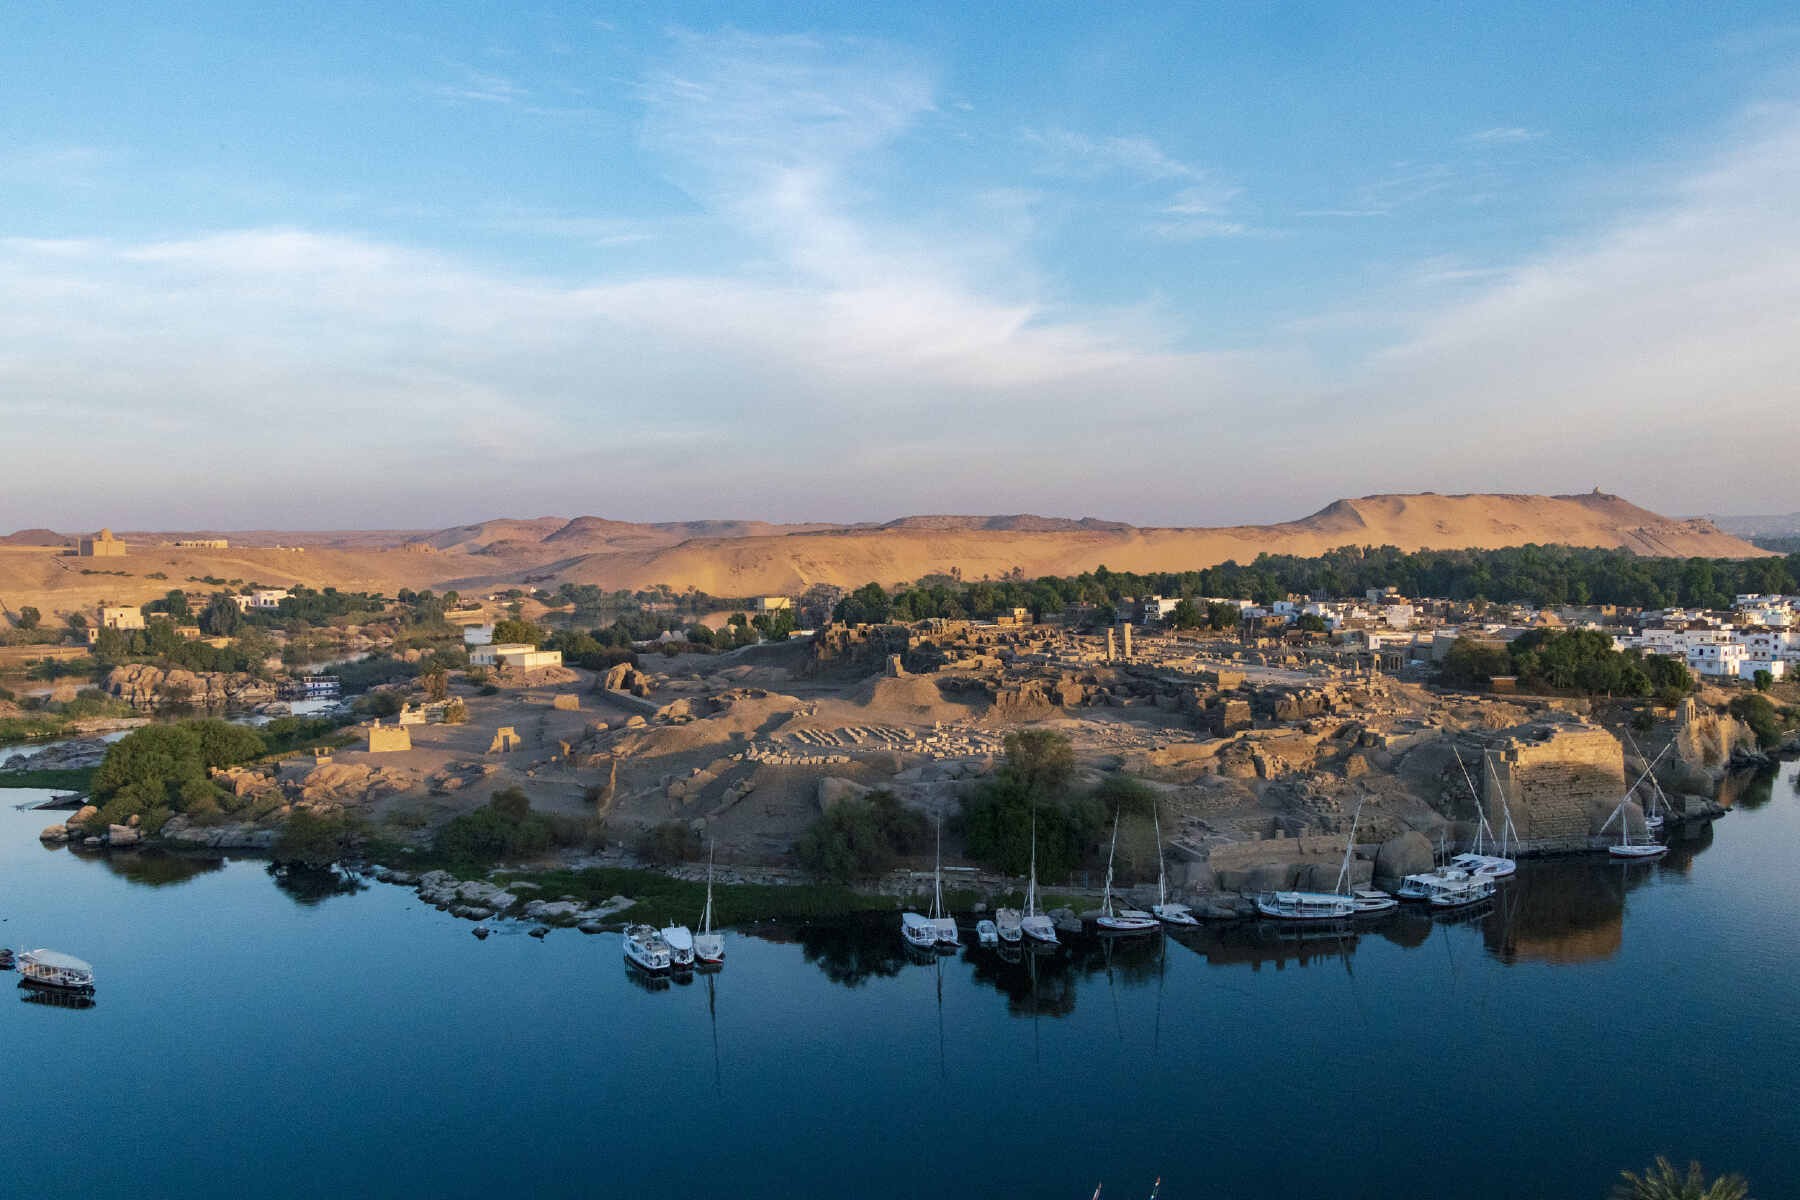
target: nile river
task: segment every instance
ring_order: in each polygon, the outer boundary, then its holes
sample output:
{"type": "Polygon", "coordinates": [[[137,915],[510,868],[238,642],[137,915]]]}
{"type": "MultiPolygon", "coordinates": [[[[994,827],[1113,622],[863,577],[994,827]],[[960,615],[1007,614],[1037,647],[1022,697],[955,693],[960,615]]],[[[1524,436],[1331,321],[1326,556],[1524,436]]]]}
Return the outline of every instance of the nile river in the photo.
{"type": "Polygon", "coordinates": [[[1800,796],[1792,763],[1696,840],[1649,867],[1580,859],[1527,865],[1485,918],[1443,925],[1413,914],[1352,938],[1307,938],[1247,925],[1108,948],[1088,938],[1054,956],[1010,963],[973,948],[930,964],[908,959],[891,920],[737,932],[722,973],[652,989],[626,971],[616,935],[500,933],[485,942],[396,886],[333,894],[278,885],[261,862],[90,857],[35,841],[53,815],[14,809],[34,794],[0,791],[0,943],[58,948],[94,962],[100,985],[91,1009],[45,1006],[0,975],[5,1085],[0,1164],[20,1196],[371,1196],[1088,1197],[1101,1180],[1108,1198],[1145,1196],[1159,1174],[1165,1197],[1604,1198],[1617,1172],[1662,1153],[1748,1174],[1759,1198],[1800,1194],[1800,949],[1800,796]]]}

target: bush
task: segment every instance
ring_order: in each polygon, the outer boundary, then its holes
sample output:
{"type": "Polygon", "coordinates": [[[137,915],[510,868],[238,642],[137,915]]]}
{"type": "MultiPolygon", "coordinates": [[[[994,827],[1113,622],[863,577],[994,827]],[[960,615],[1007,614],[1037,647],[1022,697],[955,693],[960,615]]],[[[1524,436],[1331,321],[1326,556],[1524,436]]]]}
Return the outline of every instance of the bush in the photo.
{"type": "Polygon", "coordinates": [[[339,860],[349,840],[352,830],[348,816],[340,812],[326,816],[298,809],[288,816],[271,854],[275,861],[313,868],[329,867],[339,860]]]}
{"type": "Polygon", "coordinates": [[[930,828],[923,814],[902,807],[891,791],[879,790],[858,798],[844,800],[814,821],[795,844],[794,851],[804,869],[820,880],[843,883],[878,876],[889,870],[904,855],[921,852],[929,842],[930,828]]]}
{"type": "Polygon", "coordinates": [[[1759,748],[1767,750],[1780,745],[1783,740],[1783,733],[1775,707],[1767,698],[1759,694],[1736,696],[1729,704],[1729,713],[1742,721],[1754,732],[1759,748]]]}
{"type": "Polygon", "coordinates": [[[556,846],[595,847],[602,833],[598,822],[535,812],[523,791],[513,786],[495,794],[485,807],[455,818],[439,830],[434,842],[434,851],[440,859],[466,866],[484,865],[501,858],[538,855],[556,846]]]}
{"type": "Polygon", "coordinates": [[[643,831],[635,841],[634,850],[640,860],[655,866],[670,866],[697,858],[701,848],[699,838],[684,821],[673,820],[663,822],[643,831]]]}
{"type": "Polygon", "coordinates": [[[192,812],[200,819],[234,807],[236,798],[211,783],[208,771],[249,761],[265,753],[265,743],[257,731],[213,718],[140,728],[112,746],[94,775],[93,800],[101,808],[100,821],[120,825],[136,814],[147,824],[153,814],[192,812]]]}

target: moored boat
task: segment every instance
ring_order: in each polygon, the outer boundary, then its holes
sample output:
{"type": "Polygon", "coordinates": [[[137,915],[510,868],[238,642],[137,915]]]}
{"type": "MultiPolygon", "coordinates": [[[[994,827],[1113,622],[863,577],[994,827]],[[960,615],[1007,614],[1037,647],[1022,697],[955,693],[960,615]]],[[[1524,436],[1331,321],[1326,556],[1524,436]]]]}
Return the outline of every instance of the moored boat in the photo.
{"type": "Polygon", "coordinates": [[[1160,830],[1159,804],[1153,811],[1153,825],[1156,839],[1159,868],[1158,891],[1158,902],[1152,906],[1152,914],[1165,924],[1177,926],[1198,926],[1199,922],[1188,905],[1169,901],[1167,896],[1166,867],[1160,830]]]}
{"type": "Polygon", "coordinates": [[[1484,876],[1476,875],[1460,881],[1448,881],[1434,888],[1426,898],[1428,904],[1434,909],[1450,909],[1466,907],[1490,899],[1495,893],[1497,886],[1494,880],[1484,876]]]}
{"type": "Polygon", "coordinates": [[[902,926],[901,930],[904,940],[911,946],[917,949],[927,950],[934,949],[937,943],[937,931],[933,921],[921,914],[909,911],[901,913],[902,926]]]}
{"type": "Polygon", "coordinates": [[[1641,861],[1660,857],[1667,852],[1667,845],[1655,841],[1647,827],[1643,842],[1634,842],[1631,834],[1629,817],[1625,807],[1632,793],[1644,779],[1651,776],[1657,763],[1670,747],[1665,747],[1664,751],[1647,766],[1637,782],[1626,793],[1602,827],[1602,832],[1616,820],[1620,823],[1620,841],[1607,847],[1609,855],[1615,858],[1630,861],[1641,861]]]}
{"type": "Polygon", "coordinates": [[[60,952],[41,948],[24,952],[17,957],[17,966],[23,983],[29,986],[52,988],[75,992],[89,992],[93,990],[95,979],[93,967],[84,961],[60,952]]]}
{"type": "Polygon", "coordinates": [[[700,931],[694,935],[693,942],[695,956],[701,963],[718,964],[723,963],[725,952],[723,935],[713,929],[713,850],[709,845],[709,858],[706,899],[700,931]]]}
{"type": "Polygon", "coordinates": [[[1101,913],[1096,919],[1096,923],[1102,933],[1133,934],[1151,932],[1161,927],[1157,917],[1147,912],[1133,909],[1115,909],[1112,898],[1113,865],[1116,852],[1119,818],[1119,813],[1115,810],[1115,823],[1104,886],[1101,913]]]}
{"type": "Polygon", "coordinates": [[[672,961],[671,952],[660,931],[648,924],[633,924],[626,927],[623,939],[623,954],[628,961],[643,970],[655,973],[665,972],[670,969],[672,961]]]}
{"type": "Polygon", "coordinates": [[[1258,912],[1267,917],[1286,920],[1341,920],[1355,915],[1355,903],[1351,897],[1334,893],[1291,891],[1273,891],[1259,894],[1255,902],[1258,912]]]}
{"type": "Polygon", "coordinates": [[[694,935],[688,927],[681,925],[672,925],[663,928],[660,932],[669,951],[671,967],[678,969],[692,968],[696,961],[694,935]]]}
{"type": "Polygon", "coordinates": [[[1059,940],[1054,921],[1047,915],[1039,912],[1037,908],[1037,881],[1035,872],[1036,856],[1035,825],[1035,808],[1032,821],[1030,867],[1024,912],[1020,918],[1020,928],[1023,936],[1048,945],[1058,945],[1059,940]]]}
{"type": "Polygon", "coordinates": [[[987,919],[977,921],[976,930],[978,944],[984,947],[996,946],[1001,942],[995,921],[987,919]]]}
{"type": "Polygon", "coordinates": [[[947,914],[942,895],[941,866],[941,816],[937,823],[937,845],[934,869],[934,895],[930,921],[934,931],[936,944],[944,949],[960,946],[960,934],[954,919],[947,914]]]}
{"type": "Polygon", "coordinates": [[[1018,944],[1022,937],[1020,910],[1009,908],[1000,908],[995,911],[994,922],[999,940],[1005,944],[1018,944]]]}
{"type": "Polygon", "coordinates": [[[7,947],[0,947],[0,971],[10,971],[14,969],[15,963],[14,951],[7,947]]]}

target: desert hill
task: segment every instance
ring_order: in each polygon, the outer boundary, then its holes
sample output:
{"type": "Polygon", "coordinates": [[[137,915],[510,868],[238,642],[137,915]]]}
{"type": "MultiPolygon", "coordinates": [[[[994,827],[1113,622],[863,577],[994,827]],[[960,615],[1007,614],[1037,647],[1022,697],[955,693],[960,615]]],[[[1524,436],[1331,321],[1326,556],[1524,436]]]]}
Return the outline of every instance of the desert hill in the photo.
{"type": "Polygon", "coordinates": [[[29,530],[0,542],[0,604],[64,612],[106,601],[137,603],[206,577],[279,585],[302,584],[393,592],[405,587],[485,591],[521,585],[591,584],[606,588],[694,587],[724,598],[796,592],[818,582],[853,588],[872,580],[891,585],[958,570],[964,578],[1076,574],[1100,566],[1143,572],[1197,569],[1266,552],[1308,556],[1346,545],[1395,545],[1407,550],[1503,547],[1530,543],[1622,548],[1650,556],[1756,557],[1767,553],[1701,519],[1668,519],[1617,497],[1596,492],[1579,495],[1379,495],[1338,501],[1300,520],[1271,525],[1210,528],[1143,528],[1091,518],[921,516],[875,525],[789,525],[730,520],[633,524],[596,517],[501,519],[434,531],[233,534],[228,550],[174,549],[172,535],[124,534],[131,549],[126,559],[65,558],[42,544],[49,531],[29,530]]]}

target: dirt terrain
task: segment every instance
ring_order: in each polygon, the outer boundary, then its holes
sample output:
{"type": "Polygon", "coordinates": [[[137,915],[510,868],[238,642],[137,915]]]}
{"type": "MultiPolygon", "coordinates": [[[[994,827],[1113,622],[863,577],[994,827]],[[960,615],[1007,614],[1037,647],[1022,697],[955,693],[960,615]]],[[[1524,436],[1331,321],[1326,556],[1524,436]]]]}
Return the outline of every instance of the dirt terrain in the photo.
{"type": "Polygon", "coordinates": [[[61,558],[44,530],[28,530],[18,544],[0,545],[0,603],[13,610],[30,603],[47,612],[92,606],[102,600],[140,602],[199,577],[384,591],[429,587],[468,591],[569,582],[612,589],[697,588],[719,596],[795,593],[816,582],[852,587],[874,580],[890,585],[957,570],[965,578],[1079,573],[1100,566],[1142,572],[1195,569],[1265,553],[1312,555],[1345,545],[1395,545],[1407,550],[1505,547],[1530,543],[1622,548],[1655,556],[1755,557],[1767,553],[1703,520],[1667,518],[1597,491],[1581,495],[1389,495],[1339,501],[1303,519],[1275,525],[1210,528],[1141,528],[1112,522],[1031,517],[934,516],[905,518],[882,525],[775,525],[751,520],[637,524],[592,517],[491,521],[429,533],[233,534],[229,550],[175,549],[172,534],[122,534],[132,550],[123,560],[61,558]],[[305,549],[271,549],[273,542],[305,549]]]}

